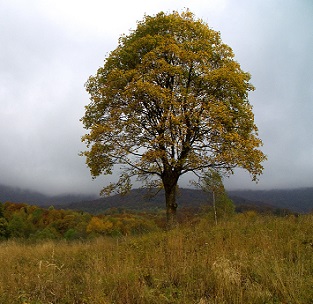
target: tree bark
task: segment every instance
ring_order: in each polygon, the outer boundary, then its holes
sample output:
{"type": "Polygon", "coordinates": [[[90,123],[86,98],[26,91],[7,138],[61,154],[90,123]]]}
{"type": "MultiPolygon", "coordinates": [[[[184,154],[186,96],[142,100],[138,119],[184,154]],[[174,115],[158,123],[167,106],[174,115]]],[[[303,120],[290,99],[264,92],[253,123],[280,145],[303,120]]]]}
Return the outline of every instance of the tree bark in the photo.
{"type": "Polygon", "coordinates": [[[215,223],[217,226],[217,215],[216,206],[215,193],[216,192],[212,191],[213,204],[214,214],[215,223]]]}
{"type": "Polygon", "coordinates": [[[170,229],[174,228],[177,224],[177,205],[178,207],[176,200],[176,193],[177,183],[176,185],[171,187],[172,188],[165,188],[166,211],[167,219],[167,225],[168,229],[170,229]]]}
{"type": "Polygon", "coordinates": [[[177,215],[176,217],[177,206],[178,206],[176,201],[177,189],[177,183],[179,176],[180,175],[173,171],[171,172],[165,172],[165,173],[162,178],[164,188],[165,192],[166,210],[167,220],[167,226],[169,230],[177,225],[177,215]]]}

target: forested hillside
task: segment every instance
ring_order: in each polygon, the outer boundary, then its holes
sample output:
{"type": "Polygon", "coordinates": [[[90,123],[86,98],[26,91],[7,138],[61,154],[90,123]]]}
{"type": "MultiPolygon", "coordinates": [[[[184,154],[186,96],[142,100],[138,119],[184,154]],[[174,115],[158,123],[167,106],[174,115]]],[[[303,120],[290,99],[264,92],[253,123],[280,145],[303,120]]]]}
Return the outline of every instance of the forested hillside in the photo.
{"type": "MultiPolygon", "coordinates": [[[[308,212],[313,209],[313,192],[311,197],[300,196],[301,190],[295,204],[292,203],[291,199],[286,196],[284,191],[278,192],[277,196],[273,196],[271,200],[271,191],[264,191],[268,196],[262,195],[258,196],[256,191],[231,191],[227,192],[239,212],[247,210],[254,210],[259,212],[274,213],[281,213],[281,211],[287,209],[293,212],[298,212],[303,213],[308,212]],[[303,198],[303,204],[300,202],[303,198]],[[280,199],[275,200],[275,197],[280,199]]],[[[165,209],[164,194],[163,190],[154,195],[150,195],[148,189],[135,189],[125,196],[115,195],[94,200],[77,202],[66,205],[66,208],[82,210],[93,213],[100,213],[112,208],[117,208],[131,210],[161,210],[165,209]]],[[[212,204],[212,194],[198,190],[181,188],[183,189],[179,189],[177,200],[178,204],[178,212],[182,209],[192,209],[197,210],[212,204]]]]}
{"type": "MultiPolygon", "coordinates": [[[[0,202],[17,202],[30,204],[47,207],[51,205],[62,208],[81,210],[93,213],[99,213],[104,212],[108,209],[115,208],[136,210],[155,209],[163,209],[165,205],[164,198],[164,192],[161,191],[155,195],[149,193],[147,189],[134,189],[127,195],[123,196],[117,195],[113,195],[109,197],[100,198],[95,195],[76,195],[48,196],[38,192],[31,191],[0,185],[0,202]]],[[[288,209],[294,212],[307,213],[313,211],[313,187],[311,188],[277,190],[244,190],[228,191],[227,193],[237,207],[245,209],[250,208],[260,211],[268,209],[288,209]]],[[[203,192],[199,190],[183,188],[179,190],[178,199],[179,209],[184,208],[198,208],[211,202],[211,194],[203,192]]]]}
{"type": "Polygon", "coordinates": [[[243,198],[252,202],[260,202],[280,208],[285,208],[291,210],[295,212],[306,213],[313,211],[313,187],[309,188],[289,189],[280,190],[278,189],[268,190],[244,190],[230,191],[228,192],[229,196],[236,200],[236,198],[243,198]]]}
{"type": "Polygon", "coordinates": [[[40,206],[45,206],[65,204],[71,202],[84,201],[93,199],[97,196],[93,195],[83,195],[70,194],[50,196],[42,194],[41,192],[18,188],[19,187],[12,187],[4,185],[0,185],[0,202],[8,202],[6,201],[33,204],[40,206]]]}

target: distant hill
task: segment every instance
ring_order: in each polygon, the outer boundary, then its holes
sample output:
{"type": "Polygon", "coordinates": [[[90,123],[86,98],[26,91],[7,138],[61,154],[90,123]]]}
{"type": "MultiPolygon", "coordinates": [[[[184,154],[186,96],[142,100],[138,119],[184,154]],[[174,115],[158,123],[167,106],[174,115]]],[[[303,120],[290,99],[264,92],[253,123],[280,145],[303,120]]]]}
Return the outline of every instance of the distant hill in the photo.
{"type": "Polygon", "coordinates": [[[0,185],[0,202],[5,202],[7,201],[12,202],[32,204],[34,205],[41,206],[59,205],[66,204],[73,202],[85,201],[95,199],[97,196],[89,195],[82,195],[68,194],[55,196],[51,196],[45,195],[39,192],[28,190],[13,187],[2,185],[0,185]]]}
{"type": "MultiPolygon", "coordinates": [[[[149,196],[147,189],[135,189],[125,196],[115,195],[111,196],[89,201],[85,201],[68,204],[65,208],[76,209],[92,213],[102,213],[112,208],[134,210],[142,210],[165,209],[164,191],[160,191],[156,196],[149,196]]],[[[247,193],[250,195],[245,195],[246,191],[228,191],[229,196],[233,201],[236,206],[238,211],[253,210],[270,213],[281,213],[283,209],[289,210],[293,212],[307,212],[313,209],[313,192],[312,194],[311,207],[306,203],[301,210],[301,204],[296,204],[292,205],[291,203],[277,200],[277,204],[275,200],[263,200],[263,197],[254,196],[248,190],[247,193]]],[[[202,206],[211,204],[211,195],[200,190],[188,189],[183,188],[179,189],[179,193],[177,198],[179,209],[186,208],[198,208],[202,206]]],[[[281,196],[284,197],[284,193],[282,190],[281,196]]]]}
{"type": "Polygon", "coordinates": [[[291,210],[295,212],[304,213],[313,212],[313,187],[308,188],[289,189],[279,190],[280,189],[272,190],[243,190],[229,191],[228,194],[233,200],[237,200],[234,198],[243,198],[251,202],[260,202],[280,208],[287,209],[291,210]]]}
{"type": "MultiPolygon", "coordinates": [[[[116,208],[138,210],[165,209],[164,191],[160,191],[157,195],[153,196],[149,195],[147,189],[134,189],[126,196],[115,195],[108,197],[101,198],[91,195],[77,195],[73,194],[54,196],[48,196],[41,193],[17,188],[0,185],[0,202],[6,202],[6,201],[27,203],[43,207],[53,205],[60,208],[76,209],[93,213],[100,213],[112,208],[116,208]]],[[[244,190],[228,191],[228,194],[235,204],[238,210],[247,210],[251,209],[263,212],[267,210],[272,211],[276,209],[287,209],[293,212],[306,213],[313,211],[313,187],[311,188],[305,188],[281,190],[244,190]]],[[[199,190],[181,188],[179,192],[177,200],[180,208],[197,208],[205,204],[209,204],[211,199],[210,195],[199,190]]]]}
{"type": "MultiPolygon", "coordinates": [[[[73,209],[77,209],[92,213],[101,213],[106,211],[111,208],[134,210],[150,210],[164,209],[165,206],[164,191],[161,191],[156,194],[150,192],[146,189],[139,188],[131,190],[127,195],[114,195],[107,197],[103,197],[95,200],[80,202],[75,202],[67,205],[66,208],[73,209]]],[[[190,207],[198,207],[205,204],[208,204],[208,195],[202,191],[190,189],[179,189],[178,197],[177,197],[179,208],[190,207]]]]}

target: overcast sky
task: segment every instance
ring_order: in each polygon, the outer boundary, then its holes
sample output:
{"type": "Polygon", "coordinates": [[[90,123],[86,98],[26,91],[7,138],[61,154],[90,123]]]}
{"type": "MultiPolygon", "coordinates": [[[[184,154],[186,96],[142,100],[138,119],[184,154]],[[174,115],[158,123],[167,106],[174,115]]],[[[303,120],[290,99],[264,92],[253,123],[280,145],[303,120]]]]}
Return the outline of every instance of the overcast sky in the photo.
{"type": "Polygon", "coordinates": [[[115,48],[119,37],[131,29],[136,29],[136,20],[142,20],[144,14],[153,15],[161,11],[183,10],[188,7],[198,18],[203,19],[213,29],[221,32],[222,40],[232,48],[243,70],[251,73],[256,92],[249,94],[260,136],[264,143],[263,152],[269,156],[258,184],[251,182],[249,175],[239,170],[225,182],[227,189],[263,189],[313,186],[313,0],[183,0],[131,1],[117,0],[113,1],[93,0],[0,0],[0,184],[15,186],[41,191],[49,194],[74,193],[99,193],[102,187],[112,179],[108,176],[92,181],[84,158],[77,156],[85,147],[79,139],[85,132],[79,120],[84,114],[84,106],[89,103],[89,97],[84,88],[84,84],[89,76],[95,74],[109,52],[115,48]]]}

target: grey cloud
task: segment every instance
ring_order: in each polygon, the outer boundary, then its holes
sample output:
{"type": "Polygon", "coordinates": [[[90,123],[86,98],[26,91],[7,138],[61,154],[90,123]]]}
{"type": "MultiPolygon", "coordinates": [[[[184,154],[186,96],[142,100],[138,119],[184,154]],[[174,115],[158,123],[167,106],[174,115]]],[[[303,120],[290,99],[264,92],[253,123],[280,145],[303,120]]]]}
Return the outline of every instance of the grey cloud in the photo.
{"type": "MultiPolygon", "coordinates": [[[[102,177],[95,181],[91,181],[89,171],[78,153],[85,148],[79,139],[85,132],[79,120],[84,115],[84,107],[88,102],[88,96],[84,89],[84,84],[90,74],[94,74],[103,61],[107,53],[116,46],[118,37],[110,33],[114,26],[111,21],[110,27],[104,22],[102,31],[93,32],[94,28],[73,31],[74,24],[67,26],[48,17],[34,1],[17,3],[13,1],[0,4],[0,145],[0,183],[10,185],[24,187],[55,194],[69,192],[99,192],[103,184],[110,181],[112,177],[102,177]]],[[[243,69],[250,72],[257,90],[250,95],[260,136],[264,142],[263,150],[268,156],[263,175],[257,185],[251,182],[249,176],[240,170],[236,170],[236,174],[225,181],[228,188],[262,188],[312,186],[313,152],[313,84],[313,35],[312,4],[308,1],[255,1],[241,0],[236,2],[228,1],[216,11],[206,7],[204,1],[194,1],[187,6],[214,29],[221,31],[223,41],[231,46],[243,69]]],[[[159,5],[152,8],[167,11],[178,8],[176,2],[160,1],[159,5]]],[[[142,8],[142,15],[157,13],[147,5],[142,8]]],[[[109,13],[116,14],[115,22],[119,23],[124,21],[118,19],[118,10],[109,13]]],[[[127,32],[129,28],[128,23],[123,30],[127,32]]],[[[182,184],[187,185],[187,177],[182,184]]]]}

